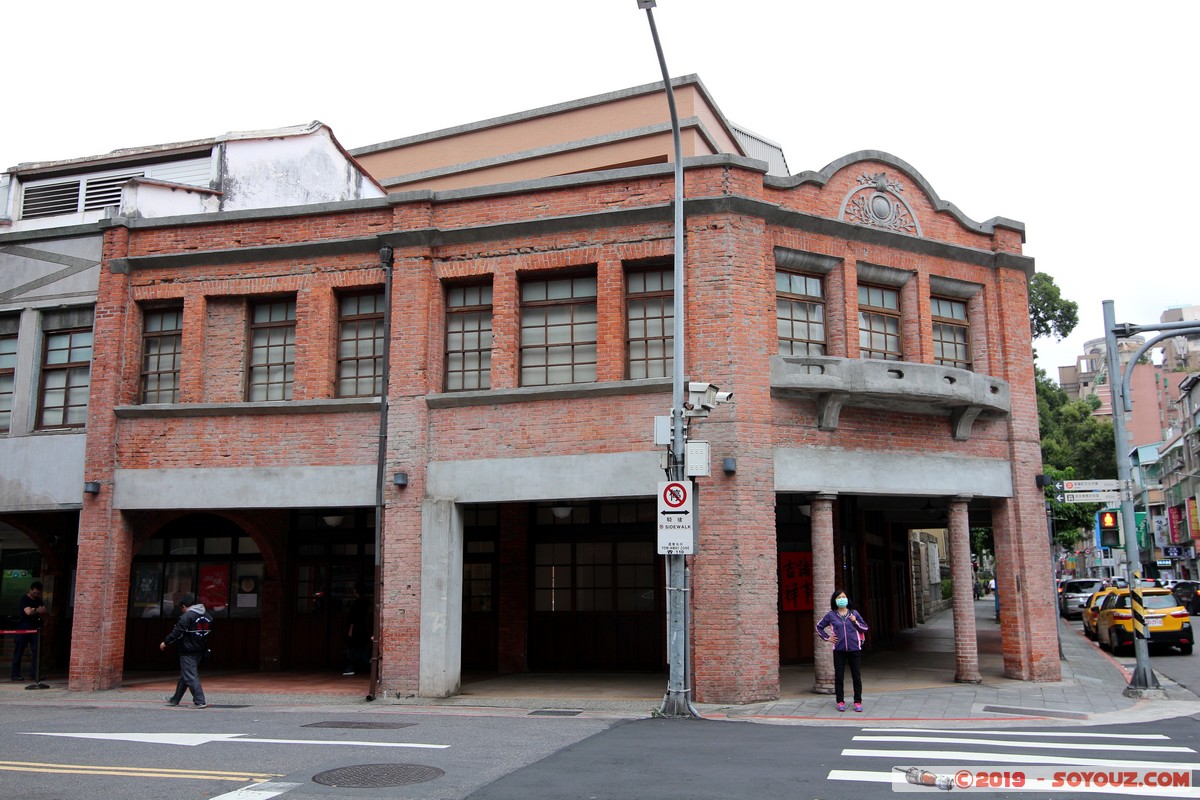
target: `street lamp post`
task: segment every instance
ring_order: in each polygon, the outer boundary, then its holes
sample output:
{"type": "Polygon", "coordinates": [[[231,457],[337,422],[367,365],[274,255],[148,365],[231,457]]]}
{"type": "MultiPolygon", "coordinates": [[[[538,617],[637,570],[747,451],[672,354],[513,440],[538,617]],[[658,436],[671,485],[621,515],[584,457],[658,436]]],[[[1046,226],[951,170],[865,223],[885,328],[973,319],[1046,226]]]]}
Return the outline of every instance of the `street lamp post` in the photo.
{"type": "MultiPolygon", "coordinates": [[[[671,425],[672,431],[668,479],[674,481],[684,479],[684,280],[684,183],[681,134],[673,90],[653,15],[656,0],[637,0],[638,8],[646,11],[667,97],[671,119],[674,153],[674,177],[673,230],[674,248],[673,271],[673,360],[671,425]]],[[[663,716],[674,717],[697,716],[689,695],[687,667],[689,647],[689,635],[687,617],[689,591],[685,555],[667,554],[666,558],[667,580],[667,642],[670,673],[668,687],[660,711],[663,716]]]]}
{"type": "Polygon", "coordinates": [[[1159,341],[1186,333],[1200,333],[1200,324],[1191,321],[1141,326],[1128,323],[1116,324],[1113,301],[1107,299],[1103,304],[1107,367],[1109,378],[1118,477],[1121,488],[1121,524],[1124,531],[1128,569],[1132,570],[1129,580],[1134,629],[1135,669],[1124,694],[1133,697],[1162,697],[1162,690],[1150,666],[1140,582],[1141,572],[1141,554],[1137,536],[1129,455],[1128,435],[1124,422],[1124,415],[1132,411],[1130,381],[1133,370],[1142,356],[1159,341]],[[1144,343],[1134,353],[1123,370],[1120,365],[1117,340],[1135,335],[1145,330],[1166,331],[1144,343]]]}

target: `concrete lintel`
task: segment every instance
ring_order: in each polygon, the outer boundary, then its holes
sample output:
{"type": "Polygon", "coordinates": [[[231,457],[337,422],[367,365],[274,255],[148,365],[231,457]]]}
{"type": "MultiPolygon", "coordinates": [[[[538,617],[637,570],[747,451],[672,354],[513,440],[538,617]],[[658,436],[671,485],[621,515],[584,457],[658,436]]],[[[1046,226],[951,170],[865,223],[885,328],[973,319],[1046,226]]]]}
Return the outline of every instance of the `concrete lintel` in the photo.
{"type": "Polygon", "coordinates": [[[648,445],[645,452],[522,457],[429,463],[426,475],[427,496],[451,498],[460,503],[484,503],[624,497],[652,497],[662,476],[658,453],[648,445]]]}
{"type": "Polygon", "coordinates": [[[927,496],[970,495],[978,497],[1013,497],[1012,466],[1007,460],[944,455],[919,452],[882,452],[824,447],[776,448],[774,452],[775,488],[776,492],[836,492],[840,494],[927,496]]]}
{"type": "Polygon", "coordinates": [[[374,506],[376,469],[374,465],[357,466],[226,468],[170,469],[117,469],[113,477],[113,507],[119,509],[154,509],[307,508],[330,506],[374,506]]]}

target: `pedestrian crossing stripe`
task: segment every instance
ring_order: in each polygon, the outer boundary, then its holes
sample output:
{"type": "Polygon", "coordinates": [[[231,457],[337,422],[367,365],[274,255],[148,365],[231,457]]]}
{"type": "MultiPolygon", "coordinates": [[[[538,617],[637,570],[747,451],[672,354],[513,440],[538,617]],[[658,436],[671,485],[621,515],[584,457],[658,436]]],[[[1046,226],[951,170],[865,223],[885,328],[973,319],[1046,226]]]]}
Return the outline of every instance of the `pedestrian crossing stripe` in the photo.
{"type": "Polygon", "coordinates": [[[845,770],[832,770],[828,776],[828,780],[857,781],[883,783],[890,783],[904,781],[903,775],[899,775],[899,781],[896,780],[896,774],[892,771],[885,772],[845,770]]]}
{"type": "MultiPolygon", "coordinates": [[[[1071,749],[1093,751],[1096,747],[1095,743],[1033,742],[1007,741],[999,741],[992,739],[953,737],[945,736],[885,736],[860,735],[853,737],[853,741],[882,741],[942,743],[959,744],[977,744],[1008,747],[1024,747],[1036,749],[1071,749]]],[[[1148,745],[1120,744],[1121,749],[1127,751],[1156,752],[1195,753],[1194,749],[1185,746],[1167,745],[1148,745]]]]}
{"type": "MultiPolygon", "coordinates": [[[[871,759],[890,763],[890,769],[833,769],[826,776],[831,781],[898,785],[896,768],[917,764],[937,773],[937,768],[929,765],[949,762],[946,769],[957,770],[968,764],[990,765],[1028,765],[1032,768],[1063,767],[1069,770],[1083,768],[1189,771],[1200,771],[1200,759],[1193,748],[1169,743],[1171,737],[1165,734],[1101,733],[1086,731],[1040,731],[919,728],[863,728],[850,740],[865,746],[843,748],[842,757],[871,759]],[[1101,758],[1073,755],[1070,751],[1090,751],[1106,745],[1117,747],[1134,758],[1101,758]],[[947,745],[975,746],[978,750],[936,750],[947,745]],[[910,749],[913,744],[929,744],[930,749],[910,749]],[[1162,754],[1163,760],[1150,760],[1156,754],[1162,754]],[[1053,755],[1043,752],[1052,749],[1058,752],[1053,755]],[[1150,758],[1138,758],[1141,753],[1150,758]]],[[[1086,793],[1138,796],[1153,798],[1200,798],[1200,786],[1097,786],[1087,786],[1086,793]]]]}
{"type": "MultiPolygon", "coordinates": [[[[1200,798],[1200,787],[1152,787],[1148,786],[1136,787],[1093,786],[1086,789],[1087,793],[1108,794],[1121,794],[1154,797],[1179,798],[1183,799],[1200,798]]],[[[828,780],[873,783],[900,784],[904,782],[903,775],[892,770],[886,772],[849,770],[831,770],[827,777],[828,780]]],[[[1017,788],[1011,791],[1022,791],[1017,788]]],[[[1070,797],[1067,793],[1062,797],[1070,797]]]]}
{"type": "Polygon", "coordinates": [[[1159,740],[1167,740],[1171,737],[1164,734],[1131,734],[1088,732],[1043,731],[997,730],[917,728],[862,728],[862,733],[915,733],[954,734],[969,733],[978,735],[1037,737],[1126,739],[1136,741],[1159,740]]]}
{"type": "Polygon", "coordinates": [[[1087,758],[1072,756],[1051,756],[969,751],[882,750],[844,749],[841,755],[856,757],[891,758],[903,761],[948,761],[972,763],[1016,763],[1108,767],[1155,768],[1168,767],[1172,769],[1200,770],[1200,762],[1169,762],[1103,758],[1087,758]]]}

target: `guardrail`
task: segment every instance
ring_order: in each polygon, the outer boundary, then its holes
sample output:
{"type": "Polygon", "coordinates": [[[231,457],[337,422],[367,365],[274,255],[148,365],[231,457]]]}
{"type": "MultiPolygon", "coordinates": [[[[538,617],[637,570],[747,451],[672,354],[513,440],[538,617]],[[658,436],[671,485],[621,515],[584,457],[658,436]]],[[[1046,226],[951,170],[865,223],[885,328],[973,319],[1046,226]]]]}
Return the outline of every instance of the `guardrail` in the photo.
{"type": "Polygon", "coordinates": [[[41,681],[42,660],[42,644],[43,632],[41,628],[33,629],[0,629],[0,635],[14,634],[37,634],[36,645],[36,667],[34,679],[34,683],[24,687],[28,690],[47,689],[51,687],[41,681]]]}

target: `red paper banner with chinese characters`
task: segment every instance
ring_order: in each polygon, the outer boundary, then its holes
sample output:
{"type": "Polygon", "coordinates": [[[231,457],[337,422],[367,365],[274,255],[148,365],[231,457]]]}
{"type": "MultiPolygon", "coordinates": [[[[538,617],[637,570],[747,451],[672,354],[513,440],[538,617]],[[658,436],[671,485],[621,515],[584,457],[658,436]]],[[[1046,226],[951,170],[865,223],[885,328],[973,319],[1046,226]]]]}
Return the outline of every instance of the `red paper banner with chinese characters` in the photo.
{"type": "Polygon", "coordinates": [[[811,611],[813,606],[812,552],[780,552],[779,559],[781,606],[783,611],[811,611]]]}
{"type": "Polygon", "coordinates": [[[199,599],[209,612],[217,612],[224,611],[227,605],[229,594],[229,579],[230,571],[228,565],[204,565],[200,567],[199,599]]]}

